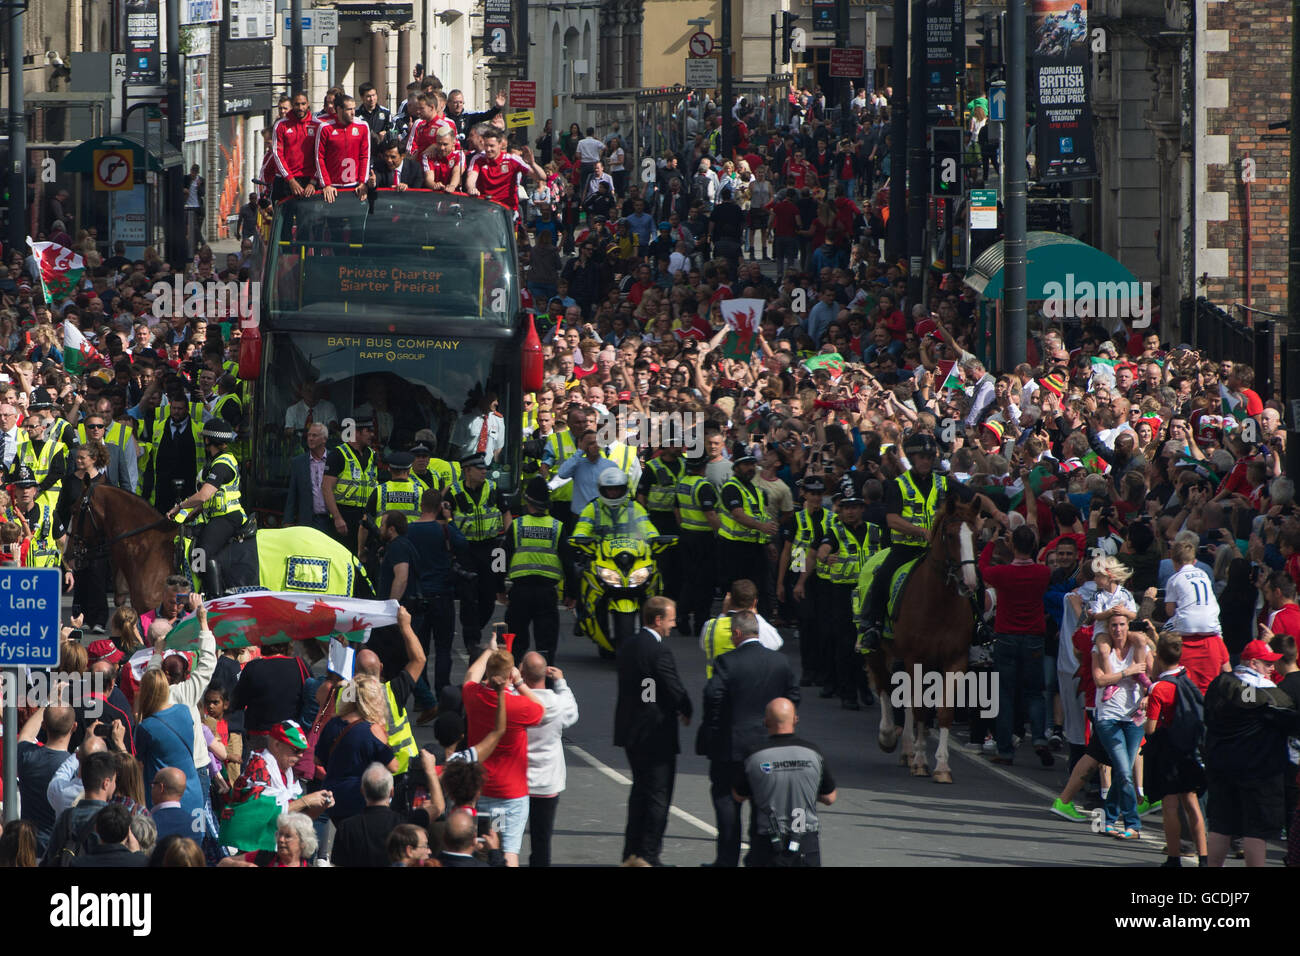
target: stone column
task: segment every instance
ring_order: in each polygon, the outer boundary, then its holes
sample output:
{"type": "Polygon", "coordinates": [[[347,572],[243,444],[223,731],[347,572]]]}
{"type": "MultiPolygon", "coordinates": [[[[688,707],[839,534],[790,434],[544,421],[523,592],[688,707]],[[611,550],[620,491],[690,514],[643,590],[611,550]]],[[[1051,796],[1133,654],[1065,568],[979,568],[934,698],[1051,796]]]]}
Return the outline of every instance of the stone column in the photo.
{"type": "Polygon", "coordinates": [[[371,24],[370,28],[371,34],[370,81],[375,85],[379,103],[384,104],[388,103],[387,82],[387,56],[388,24],[371,24]]]}
{"type": "MultiPolygon", "coordinates": [[[[413,23],[402,24],[398,29],[397,62],[397,77],[394,95],[404,95],[406,84],[410,82],[412,74],[411,53],[411,36],[413,23]]],[[[380,102],[393,108],[395,104],[387,104],[385,100],[381,98],[380,102]]]]}

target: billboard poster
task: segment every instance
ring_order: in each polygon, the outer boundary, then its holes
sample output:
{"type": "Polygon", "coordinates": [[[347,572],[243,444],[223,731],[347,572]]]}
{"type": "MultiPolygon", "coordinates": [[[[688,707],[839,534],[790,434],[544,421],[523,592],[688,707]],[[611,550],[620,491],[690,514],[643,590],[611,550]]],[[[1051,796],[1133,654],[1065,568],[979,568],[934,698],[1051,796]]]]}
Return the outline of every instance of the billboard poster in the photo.
{"type": "Polygon", "coordinates": [[[511,56],[515,54],[515,33],[513,25],[514,12],[512,0],[484,0],[484,26],[483,43],[485,53],[490,56],[511,56]]]}
{"type": "Polygon", "coordinates": [[[155,0],[125,0],[126,40],[125,64],[126,68],[126,86],[156,86],[161,84],[159,1],[155,0]]]}
{"type": "Polygon", "coordinates": [[[964,0],[927,0],[924,9],[925,70],[927,90],[928,114],[936,115],[940,105],[955,106],[958,100],[958,77],[964,73],[966,50],[964,0]]]}
{"type": "Polygon", "coordinates": [[[1089,101],[1089,41],[1086,0],[1032,0],[1029,42],[1031,54],[1037,153],[1037,177],[1039,182],[1055,182],[1096,177],[1098,173],[1094,147],[1089,101]]]}

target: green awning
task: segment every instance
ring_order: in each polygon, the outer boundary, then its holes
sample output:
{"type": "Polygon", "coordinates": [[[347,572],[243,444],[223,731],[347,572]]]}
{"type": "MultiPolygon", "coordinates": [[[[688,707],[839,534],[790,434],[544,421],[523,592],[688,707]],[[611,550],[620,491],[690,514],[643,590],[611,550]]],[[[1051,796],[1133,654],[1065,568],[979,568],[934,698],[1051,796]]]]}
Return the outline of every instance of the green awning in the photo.
{"type": "MultiPolygon", "coordinates": [[[[1027,237],[1027,300],[1041,300],[1050,296],[1043,288],[1050,283],[1066,284],[1068,276],[1072,275],[1075,283],[1133,283],[1137,279],[1125,266],[1110,256],[1073,237],[1053,232],[1031,231],[1027,237]]],[[[969,270],[964,281],[985,298],[994,299],[1003,296],[1005,243],[1000,240],[984,252],[969,270]]]]}
{"type": "MultiPolygon", "coordinates": [[[[66,172],[90,174],[93,169],[95,150],[133,149],[133,161],[137,169],[144,166],[146,154],[143,133],[131,131],[93,138],[82,143],[68,152],[60,165],[61,169],[66,172]]],[[[158,152],[160,144],[155,140],[149,144],[147,169],[152,172],[160,172],[183,163],[183,155],[169,143],[163,142],[161,158],[158,152]]]]}

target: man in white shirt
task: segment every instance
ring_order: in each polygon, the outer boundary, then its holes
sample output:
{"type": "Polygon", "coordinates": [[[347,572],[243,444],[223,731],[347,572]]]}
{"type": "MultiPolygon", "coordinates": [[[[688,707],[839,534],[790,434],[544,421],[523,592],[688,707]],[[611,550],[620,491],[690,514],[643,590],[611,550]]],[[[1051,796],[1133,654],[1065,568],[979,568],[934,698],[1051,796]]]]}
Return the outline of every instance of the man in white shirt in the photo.
{"type": "Polygon", "coordinates": [[[546,709],[541,723],[527,728],[528,740],[528,775],[529,797],[530,867],[550,866],[550,842],[553,831],[559,795],[566,787],[566,767],[561,733],[578,722],[579,715],[576,700],[560,669],[547,666],[545,658],[537,652],[528,652],[521,662],[521,673],[525,682],[546,709]],[[545,688],[548,678],[553,682],[553,690],[545,688]]]}
{"type": "Polygon", "coordinates": [[[584,190],[583,195],[587,195],[585,191],[585,180],[591,173],[595,165],[604,153],[605,145],[603,141],[596,137],[594,127],[588,127],[586,131],[586,137],[577,143],[575,149],[576,157],[579,164],[580,177],[582,177],[584,190]]]}
{"type": "Polygon", "coordinates": [[[319,399],[317,385],[313,382],[305,382],[301,388],[301,400],[287,409],[285,416],[285,433],[304,432],[309,424],[321,423],[330,428],[338,427],[339,421],[338,411],[328,399],[319,399]]]}
{"type": "Polygon", "coordinates": [[[1218,604],[1212,580],[1196,563],[1196,545],[1189,540],[1176,540],[1171,549],[1171,556],[1176,569],[1165,584],[1165,604],[1168,617],[1167,629],[1186,635],[1221,634],[1218,604]]]}
{"type": "Polygon", "coordinates": [[[482,454],[487,465],[491,465],[495,457],[505,446],[506,431],[504,419],[497,409],[498,395],[494,389],[488,388],[483,393],[478,406],[462,417],[458,426],[456,443],[460,447],[462,455],[482,454]]]}
{"type": "Polygon", "coordinates": [[[590,197],[598,192],[600,183],[605,182],[610,186],[611,194],[614,190],[614,183],[611,175],[605,171],[603,163],[598,160],[594,163],[585,194],[585,197],[590,197]]]}

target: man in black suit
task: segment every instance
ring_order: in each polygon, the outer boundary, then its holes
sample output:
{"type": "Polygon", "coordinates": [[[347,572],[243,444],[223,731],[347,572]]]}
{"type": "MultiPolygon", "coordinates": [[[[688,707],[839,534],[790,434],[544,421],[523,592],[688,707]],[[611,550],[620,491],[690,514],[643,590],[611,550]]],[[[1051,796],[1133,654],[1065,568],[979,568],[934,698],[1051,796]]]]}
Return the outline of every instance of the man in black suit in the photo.
{"type": "Polygon", "coordinates": [[[380,763],[372,763],[361,775],[361,789],[366,805],[361,813],[349,818],[339,826],[332,850],[331,861],[335,867],[385,867],[389,865],[387,843],[390,833],[404,821],[389,805],[393,794],[394,780],[392,773],[380,763]]]}
{"type": "Polygon", "coordinates": [[[715,658],[713,674],[704,691],[704,712],[696,750],[710,759],[710,789],[718,826],[716,867],[738,867],[741,838],[741,805],[732,797],[732,786],[747,754],[764,745],[768,735],[764,722],[766,707],[771,700],[784,697],[797,704],[800,698],[798,682],[785,656],[760,644],[757,616],[751,611],[739,611],[732,615],[731,624],[735,649],[715,658]]]}
{"type": "Polygon", "coordinates": [[[419,188],[424,186],[424,174],[419,160],[404,153],[401,142],[395,137],[381,141],[373,167],[370,185],[377,188],[394,188],[400,191],[410,188],[419,188]]]}
{"type": "Polygon", "coordinates": [[[201,435],[203,423],[191,417],[191,410],[183,386],[174,385],[169,394],[168,417],[154,422],[152,439],[156,450],[142,488],[143,495],[149,498],[157,510],[166,513],[176,504],[194,494],[197,489],[196,481],[204,447],[201,435]]]}
{"type": "Polygon", "coordinates": [[[659,595],[647,601],[643,609],[643,628],[634,636],[623,641],[617,649],[618,687],[615,721],[615,745],[626,748],[633,779],[623,853],[624,862],[642,861],[658,867],[675,777],[676,759],[679,749],[677,719],[688,726],[692,715],[691,701],[679,677],[672,651],[662,643],[676,625],[675,602],[659,595]]]}
{"type": "Polygon", "coordinates": [[[500,848],[500,835],[494,831],[489,831],[481,840],[488,849],[488,861],[484,862],[473,855],[476,845],[476,818],[467,811],[462,809],[452,812],[448,817],[444,832],[443,849],[438,856],[439,862],[445,867],[505,867],[505,860],[500,848]]]}
{"type": "Polygon", "coordinates": [[[284,513],[285,526],[304,526],[311,527],[329,534],[334,528],[325,507],[321,489],[327,454],[328,427],[323,423],[313,423],[305,432],[307,451],[292,457],[290,465],[290,477],[284,513]]]}

